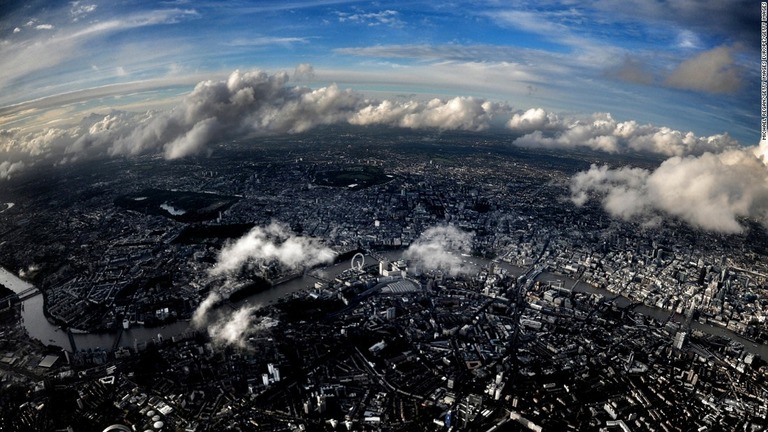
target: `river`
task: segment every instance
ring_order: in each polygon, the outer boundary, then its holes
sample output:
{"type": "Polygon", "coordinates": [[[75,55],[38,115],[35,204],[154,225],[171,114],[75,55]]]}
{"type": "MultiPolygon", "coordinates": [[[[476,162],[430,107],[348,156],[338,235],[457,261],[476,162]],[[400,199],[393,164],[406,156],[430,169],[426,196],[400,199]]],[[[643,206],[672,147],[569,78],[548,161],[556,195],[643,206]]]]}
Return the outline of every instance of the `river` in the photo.
{"type": "MultiPolygon", "coordinates": [[[[70,342],[66,332],[49,322],[43,314],[43,295],[38,295],[23,301],[22,319],[29,335],[47,344],[52,344],[70,349],[70,342]]],[[[236,308],[246,305],[259,306],[271,304],[283,297],[313,286],[318,280],[308,275],[304,275],[271,288],[254,294],[232,305],[236,308]]],[[[155,328],[133,327],[123,332],[119,346],[132,347],[134,342],[140,346],[160,336],[167,338],[192,330],[188,321],[179,321],[168,325],[155,328]]],[[[692,328],[709,334],[721,336],[742,343],[747,351],[760,355],[764,359],[768,359],[768,345],[757,345],[725,328],[693,321],[692,328]]],[[[116,335],[112,333],[88,334],[73,334],[76,349],[112,349],[116,335]]],[[[544,272],[536,278],[544,282],[561,280],[566,287],[574,286],[574,291],[600,294],[606,297],[612,297],[616,295],[604,289],[560,275],[544,272]]],[[[32,286],[15,275],[0,267],[0,283],[18,293],[32,286]]],[[[633,310],[663,322],[669,315],[670,311],[640,304],[633,310]]],[[[319,270],[325,278],[332,279],[351,266],[348,261],[341,262],[319,270]]],[[[474,257],[466,257],[463,264],[468,268],[478,271],[481,267],[489,264],[490,260],[474,257]]],[[[515,277],[525,273],[526,269],[500,262],[499,266],[515,277]]],[[[402,251],[389,251],[379,254],[393,262],[401,257],[402,251]]],[[[632,302],[624,296],[618,296],[615,301],[618,306],[627,306],[632,302]]],[[[366,264],[379,262],[374,258],[366,255],[366,264]]],[[[679,322],[684,317],[676,316],[675,320],[679,322]]]]}
{"type": "MultiPolygon", "coordinates": [[[[22,316],[23,323],[30,336],[46,344],[56,345],[71,350],[71,345],[67,332],[48,321],[43,312],[44,300],[42,294],[28,299],[23,302],[22,316]]],[[[119,345],[123,347],[143,346],[148,342],[159,337],[169,338],[192,330],[189,321],[179,321],[160,327],[151,328],[136,326],[122,332],[119,345]]],[[[313,287],[318,280],[308,275],[305,275],[252,295],[232,305],[236,308],[246,304],[253,306],[259,306],[271,304],[283,297],[304,289],[313,287]]],[[[87,333],[85,334],[72,334],[77,350],[94,349],[112,349],[117,333],[87,333]]],[[[32,286],[15,275],[0,267],[0,282],[4,285],[18,293],[32,286]]],[[[343,261],[319,270],[325,278],[332,279],[346,269],[350,268],[350,261],[343,261]]],[[[382,254],[388,258],[396,259],[400,253],[382,254]]],[[[366,265],[378,261],[367,255],[366,265]]]]}
{"type": "Polygon", "coordinates": [[[22,280],[14,274],[5,269],[0,266],[0,284],[10,289],[16,293],[20,293],[32,287],[32,284],[22,280]]]}
{"type": "MultiPolygon", "coordinates": [[[[587,283],[551,273],[544,273],[536,279],[543,282],[555,281],[559,280],[563,282],[563,287],[573,287],[573,292],[579,292],[600,294],[608,298],[615,298],[613,301],[620,307],[625,307],[633,303],[630,299],[620,295],[616,297],[616,294],[604,289],[596,287],[587,283]]],[[[747,351],[758,355],[763,359],[768,359],[768,345],[764,345],[756,344],[723,327],[713,325],[692,320],[691,325],[692,330],[698,330],[708,334],[725,337],[725,338],[742,343],[747,351]]],[[[640,304],[633,309],[634,311],[663,322],[670,316],[671,311],[642,304],[640,304]]],[[[685,316],[676,313],[672,318],[673,321],[681,323],[685,320],[685,316]]]]}

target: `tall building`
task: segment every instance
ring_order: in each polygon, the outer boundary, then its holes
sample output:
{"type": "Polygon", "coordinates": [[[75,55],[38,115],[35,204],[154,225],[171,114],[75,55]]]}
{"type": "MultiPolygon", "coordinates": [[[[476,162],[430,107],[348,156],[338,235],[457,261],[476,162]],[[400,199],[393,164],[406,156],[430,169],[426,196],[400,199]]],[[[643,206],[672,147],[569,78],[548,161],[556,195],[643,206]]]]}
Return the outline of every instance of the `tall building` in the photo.
{"type": "Polygon", "coordinates": [[[280,376],[279,369],[271,363],[268,364],[268,369],[270,377],[271,377],[274,382],[279,382],[280,380],[280,376]]]}
{"type": "Polygon", "coordinates": [[[683,331],[678,331],[675,335],[674,341],[673,344],[674,348],[678,349],[682,349],[686,341],[687,337],[687,332],[683,331]]]}
{"type": "Polygon", "coordinates": [[[625,370],[628,371],[631,369],[634,361],[634,351],[631,351],[629,355],[626,362],[625,366],[625,370]]]}
{"type": "Polygon", "coordinates": [[[466,423],[472,422],[483,407],[483,399],[481,395],[473,394],[469,394],[461,400],[458,406],[458,412],[460,419],[466,423]]]}

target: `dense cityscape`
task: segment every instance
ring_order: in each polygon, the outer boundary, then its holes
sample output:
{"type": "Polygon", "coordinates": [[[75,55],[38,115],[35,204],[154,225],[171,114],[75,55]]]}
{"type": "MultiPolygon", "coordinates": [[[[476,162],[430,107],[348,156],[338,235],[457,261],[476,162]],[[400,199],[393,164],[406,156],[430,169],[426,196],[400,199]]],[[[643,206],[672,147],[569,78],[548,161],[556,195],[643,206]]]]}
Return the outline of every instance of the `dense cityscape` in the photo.
{"type": "Polygon", "coordinates": [[[257,0],[210,2],[187,0],[8,0],[0,6],[0,432],[443,431],[768,432],[768,1],[634,0],[461,1],[257,0]]]}
{"type": "MultiPolygon", "coordinates": [[[[617,163],[607,155],[522,149],[508,146],[504,135],[461,133],[448,134],[334,127],[308,134],[221,144],[209,157],[170,161],[146,156],[39,169],[8,181],[2,197],[0,259],[3,268],[27,282],[3,299],[0,345],[1,417],[2,430],[136,431],[303,430],[540,430],[671,431],[764,430],[768,424],[766,255],[768,243],[763,226],[744,219],[745,233],[728,235],[702,232],[672,218],[654,225],[612,219],[593,201],[579,208],[569,200],[569,176],[593,163],[617,163]],[[217,271],[242,238],[274,246],[302,244],[302,255],[290,263],[277,256],[254,256],[232,273],[217,271]],[[46,322],[62,339],[39,340],[30,335],[29,306],[42,297],[46,322]],[[327,250],[333,255],[313,261],[314,254],[327,250]]],[[[655,163],[637,156],[636,165],[655,163]]]]}

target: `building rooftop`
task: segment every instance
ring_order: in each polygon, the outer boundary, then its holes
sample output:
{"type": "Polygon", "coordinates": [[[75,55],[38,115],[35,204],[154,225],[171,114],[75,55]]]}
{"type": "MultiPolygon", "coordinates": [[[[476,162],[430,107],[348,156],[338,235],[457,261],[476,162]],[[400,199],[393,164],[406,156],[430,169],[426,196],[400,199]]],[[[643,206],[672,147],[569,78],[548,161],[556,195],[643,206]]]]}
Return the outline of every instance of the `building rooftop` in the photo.
{"type": "Polygon", "coordinates": [[[56,362],[59,358],[59,356],[55,354],[53,355],[48,355],[40,362],[38,366],[40,367],[47,368],[51,368],[56,362]]]}

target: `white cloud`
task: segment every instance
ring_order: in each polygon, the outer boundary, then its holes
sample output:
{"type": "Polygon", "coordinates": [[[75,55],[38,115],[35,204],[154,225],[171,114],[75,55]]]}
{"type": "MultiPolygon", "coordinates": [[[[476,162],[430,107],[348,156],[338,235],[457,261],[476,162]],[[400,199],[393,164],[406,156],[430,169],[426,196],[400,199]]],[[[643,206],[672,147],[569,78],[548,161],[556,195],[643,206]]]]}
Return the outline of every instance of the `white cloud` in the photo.
{"type": "Polygon", "coordinates": [[[97,4],[84,4],[80,1],[75,1],[70,4],[70,13],[73,21],[77,21],[87,15],[93,12],[97,9],[97,4]]]}
{"type": "Polygon", "coordinates": [[[404,258],[410,262],[410,266],[418,271],[427,271],[440,270],[453,276],[470,271],[470,266],[464,263],[460,253],[470,253],[474,234],[462,231],[452,226],[436,226],[426,230],[415,240],[403,254],[404,258]]]}
{"type": "Polygon", "coordinates": [[[192,323],[193,327],[199,329],[206,329],[213,343],[218,346],[236,346],[240,348],[247,348],[247,341],[250,336],[260,331],[273,326],[276,322],[267,317],[258,322],[254,314],[259,306],[246,306],[232,311],[227,308],[216,310],[221,300],[220,295],[212,291],[200,304],[193,314],[192,323]]]}
{"type": "MultiPolygon", "coordinates": [[[[211,143],[251,134],[302,133],[320,125],[347,124],[366,126],[389,126],[417,129],[462,130],[480,131],[505,123],[509,129],[520,134],[512,143],[519,146],[550,148],[586,148],[613,153],[648,152],[667,156],[697,154],[737,147],[738,143],[726,134],[698,137],[692,133],[630,121],[618,122],[609,113],[597,113],[589,117],[564,116],[538,108],[512,112],[507,105],[473,97],[423,100],[378,100],[365,98],[361,93],[341,89],[334,84],[314,90],[304,87],[288,85],[288,74],[284,72],[270,74],[260,71],[245,72],[235,71],[225,80],[207,80],[200,82],[173,109],[138,113],[112,111],[108,114],[90,115],[74,127],[47,128],[37,132],[26,132],[17,127],[0,133],[0,148],[18,159],[47,159],[53,162],[108,155],[116,156],[161,153],[169,159],[208,153],[211,143]]],[[[299,65],[293,75],[305,75],[314,71],[311,65],[299,65]]],[[[24,115],[27,106],[10,110],[7,118],[24,115]]],[[[41,100],[40,106],[50,102],[41,100]]]]}
{"type": "Polygon", "coordinates": [[[684,29],[680,31],[678,35],[677,44],[679,48],[688,49],[695,49],[700,47],[701,42],[697,35],[693,31],[684,29]]]}
{"type": "Polygon", "coordinates": [[[221,301],[221,296],[213,290],[198,306],[194,312],[192,318],[192,323],[195,328],[202,328],[209,322],[211,311],[215,308],[216,304],[221,301]]]}
{"type": "MultiPolygon", "coordinates": [[[[3,60],[4,67],[0,69],[0,93],[4,99],[8,99],[17,92],[22,92],[26,89],[13,84],[33,73],[48,73],[50,78],[57,78],[52,75],[57,66],[91,53],[91,50],[85,49],[87,45],[108,35],[124,30],[154,25],[166,25],[197,16],[197,12],[192,10],[168,9],[126,15],[118,19],[72,24],[58,28],[51,33],[39,34],[0,45],[0,56],[3,60]]],[[[52,24],[39,24],[33,20],[25,25],[47,30],[55,30],[52,24]]]]}
{"type": "Polygon", "coordinates": [[[458,97],[445,101],[438,99],[433,99],[425,103],[415,101],[395,102],[388,100],[366,106],[353,115],[349,120],[350,124],[361,125],[380,124],[417,129],[422,128],[435,128],[449,130],[482,130],[488,128],[494,116],[505,111],[504,106],[480,99],[469,97],[458,97]]]}
{"type": "Polygon", "coordinates": [[[513,144],[525,147],[558,148],[568,149],[573,148],[585,148],[613,153],[643,152],[669,156],[694,155],[737,147],[738,143],[726,134],[698,137],[692,132],[682,132],[666,127],[657,127],[649,124],[641,125],[634,121],[617,122],[609,113],[595,113],[589,118],[561,117],[538,108],[513,115],[507,124],[507,128],[525,133],[522,137],[516,139],[513,144]]]}
{"type": "Polygon", "coordinates": [[[706,153],[699,156],[671,157],[653,171],[637,168],[610,169],[606,166],[599,167],[593,164],[590,170],[576,174],[571,181],[571,198],[575,204],[582,205],[591,199],[598,199],[607,212],[617,218],[652,223],[672,216],[695,227],[711,231],[730,233],[739,233],[744,229],[738,219],[745,217],[756,218],[766,223],[768,214],[768,169],[754,154],[754,149],[726,151],[718,154],[706,153]]]}
{"type": "Polygon", "coordinates": [[[245,349],[247,340],[255,331],[255,319],[253,313],[258,308],[253,307],[243,307],[214,321],[209,323],[207,327],[208,332],[214,343],[221,345],[233,345],[245,349]]]}
{"type": "Polygon", "coordinates": [[[349,22],[374,26],[384,25],[396,28],[400,28],[404,26],[404,22],[400,18],[399,12],[392,10],[385,10],[377,12],[357,13],[337,12],[338,20],[341,22],[349,22]]]}
{"type": "MultiPolygon", "coordinates": [[[[319,264],[332,262],[336,255],[334,251],[323,245],[318,239],[296,236],[283,224],[275,222],[265,227],[255,227],[239,239],[224,246],[219,253],[216,263],[209,272],[212,277],[224,277],[224,287],[228,287],[237,280],[237,273],[244,268],[255,268],[268,265],[278,265],[281,269],[288,271],[315,266],[319,264]]],[[[258,306],[243,307],[233,312],[226,310],[216,312],[215,307],[222,299],[218,289],[214,289],[200,304],[193,314],[192,323],[197,328],[205,328],[216,344],[244,347],[249,336],[265,326],[256,323],[253,313],[258,306]]]]}
{"type": "MultiPolygon", "coordinates": [[[[23,133],[18,129],[0,136],[0,146],[31,156],[55,157],[61,154],[84,156],[95,155],[134,155],[162,151],[169,159],[204,153],[211,142],[243,134],[301,133],[319,125],[345,123],[360,125],[383,125],[416,128],[479,130],[488,128],[494,116],[506,112],[507,107],[480,99],[460,97],[448,100],[434,99],[427,102],[398,102],[367,100],[361,94],[332,85],[314,90],[304,87],[289,87],[287,73],[245,72],[235,71],[224,81],[203,80],[173,109],[166,111],[151,111],[141,114],[114,111],[106,115],[91,115],[73,129],[50,128],[38,133],[23,133]]],[[[298,66],[299,73],[311,73],[311,65],[298,66]]]]}
{"type": "Polygon", "coordinates": [[[0,151],[8,154],[12,154],[30,159],[39,157],[43,158],[62,149],[71,143],[77,136],[76,130],[69,130],[54,128],[49,128],[40,132],[30,133],[26,133],[17,128],[5,130],[0,130],[0,151]]]}
{"type": "Polygon", "coordinates": [[[8,161],[0,162],[0,179],[8,179],[18,172],[25,168],[25,163],[22,161],[17,161],[12,163],[8,161]]]}
{"type": "Polygon", "coordinates": [[[547,112],[541,108],[532,108],[522,113],[515,113],[511,118],[507,124],[507,127],[514,130],[524,132],[530,132],[538,130],[553,129],[551,128],[561,129],[561,122],[556,114],[547,112]]]}
{"type": "Polygon", "coordinates": [[[570,29],[566,26],[559,23],[553,20],[545,13],[520,10],[506,10],[504,11],[495,11],[488,14],[490,18],[497,20],[497,21],[519,29],[553,38],[557,38],[565,33],[570,37],[570,29]]]}
{"type": "Polygon", "coordinates": [[[310,81],[315,78],[315,72],[314,68],[311,64],[305,63],[301,63],[295,67],[293,75],[293,79],[296,81],[303,81],[301,80],[310,81]]]}
{"type": "MultiPolygon", "coordinates": [[[[270,317],[257,318],[254,314],[259,308],[258,306],[248,306],[239,308],[233,312],[225,311],[221,311],[218,313],[213,312],[213,305],[209,305],[206,309],[208,312],[203,320],[192,321],[196,328],[202,328],[206,329],[213,343],[218,346],[235,346],[244,349],[248,349],[248,338],[262,331],[268,330],[279,323],[270,317]]],[[[211,299],[218,301],[217,296],[209,296],[204,303],[211,299]]]]}
{"type": "Polygon", "coordinates": [[[286,226],[280,223],[273,223],[265,227],[255,227],[245,235],[236,241],[225,246],[220,252],[216,264],[211,271],[212,275],[229,275],[237,272],[244,267],[276,263],[284,269],[294,269],[313,266],[323,263],[329,263],[334,259],[335,253],[329,248],[321,244],[318,240],[308,237],[295,236],[286,226]]]}
{"type": "Polygon", "coordinates": [[[258,46],[281,45],[286,46],[298,43],[305,43],[309,41],[309,38],[305,37],[285,37],[263,36],[261,37],[257,37],[245,39],[236,39],[228,43],[229,46],[241,47],[250,46],[258,46]]]}

